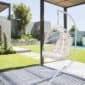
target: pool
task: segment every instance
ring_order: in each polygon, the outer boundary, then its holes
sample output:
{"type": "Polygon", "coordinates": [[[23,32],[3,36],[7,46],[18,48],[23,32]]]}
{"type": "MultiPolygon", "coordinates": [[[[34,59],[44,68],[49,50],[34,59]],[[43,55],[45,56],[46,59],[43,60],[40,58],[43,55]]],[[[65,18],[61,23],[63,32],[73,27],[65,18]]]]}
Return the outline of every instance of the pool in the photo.
{"type": "MultiPolygon", "coordinates": [[[[76,46],[77,49],[85,49],[85,46],[76,46]]],[[[74,48],[74,46],[71,47],[74,48]]]]}

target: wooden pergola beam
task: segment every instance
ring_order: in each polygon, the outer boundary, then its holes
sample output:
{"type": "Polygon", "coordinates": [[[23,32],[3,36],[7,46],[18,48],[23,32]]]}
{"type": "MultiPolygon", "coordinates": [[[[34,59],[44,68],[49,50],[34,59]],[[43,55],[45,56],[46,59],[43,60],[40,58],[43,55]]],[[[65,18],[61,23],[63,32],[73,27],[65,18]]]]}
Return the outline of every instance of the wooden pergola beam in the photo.
{"type": "Polygon", "coordinates": [[[9,5],[9,11],[8,18],[10,21],[11,11],[11,5],[9,5]]]}
{"type": "MultiPolygon", "coordinates": [[[[68,14],[64,13],[64,28],[67,29],[67,15],[68,14]]],[[[67,12],[67,8],[64,8],[64,12],[67,12]]]]}
{"type": "Polygon", "coordinates": [[[42,66],[44,63],[44,58],[42,54],[43,49],[44,37],[44,0],[40,0],[40,34],[41,34],[40,38],[41,36],[40,41],[41,41],[40,46],[40,61],[42,62],[40,62],[42,66]]]}
{"type": "Polygon", "coordinates": [[[65,8],[65,7],[68,8],[80,5],[85,4],[85,0],[79,0],[81,1],[73,0],[45,0],[45,2],[52,4],[56,6],[59,6],[65,8]],[[75,3],[75,1],[76,1],[76,2],[75,3]]]}
{"type": "Polygon", "coordinates": [[[4,2],[2,2],[0,1],[0,4],[8,6],[11,4],[4,2]]]}
{"type": "Polygon", "coordinates": [[[1,6],[0,11],[1,12],[8,8],[9,9],[8,12],[8,19],[10,19],[11,13],[11,5],[9,3],[3,2],[0,1],[0,6],[1,4],[0,8],[1,6]]]}
{"type": "Polygon", "coordinates": [[[0,12],[4,11],[7,7],[8,9],[10,5],[9,3],[1,2],[0,0],[0,12]]]}

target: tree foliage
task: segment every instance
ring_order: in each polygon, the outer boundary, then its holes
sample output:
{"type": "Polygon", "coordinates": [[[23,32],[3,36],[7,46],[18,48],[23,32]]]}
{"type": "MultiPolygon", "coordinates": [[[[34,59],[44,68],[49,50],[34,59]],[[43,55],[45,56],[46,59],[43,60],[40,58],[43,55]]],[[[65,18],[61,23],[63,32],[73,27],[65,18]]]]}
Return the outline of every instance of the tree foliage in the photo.
{"type": "Polygon", "coordinates": [[[51,32],[57,32],[59,31],[55,28],[51,30],[53,31],[51,32]]]}
{"type": "Polygon", "coordinates": [[[78,30],[75,26],[76,25],[72,25],[71,29],[68,31],[73,32],[75,32],[75,30],[79,31],[78,30]]]}
{"type": "Polygon", "coordinates": [[[18,27],[17,25],[18,28],[17,28],[19,32],[20,30],[21,34],[25,34],[25,27],[30,21],[32,17],[31,16],[30,10],[31,11],[29,6],[24,5],[26,4],[21,3],[18,5],[14,4],[13,7],[13,8],[15,19],[16,20],[18,24],[17,23],[18,27]]]}

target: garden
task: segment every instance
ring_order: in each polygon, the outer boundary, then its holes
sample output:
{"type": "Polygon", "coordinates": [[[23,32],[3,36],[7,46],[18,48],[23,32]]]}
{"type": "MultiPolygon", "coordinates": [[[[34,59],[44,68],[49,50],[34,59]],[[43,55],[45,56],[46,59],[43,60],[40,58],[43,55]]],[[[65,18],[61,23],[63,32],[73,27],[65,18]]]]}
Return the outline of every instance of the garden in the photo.
{"type": "MultiPolygon", "coordinates": [[[[38,59],[36,59],[26,55],[22,55],[22,54],[16,52],[13,48],[13,46],[16,46],[10,41],[9,41],[7,32],[3,32],[1,36],[3,37],[1,37],[0,46],[0,71],[1,71],[9,69],[13,69],[23,67],[32,65],[37,64],[41,63],[40,62],[40,60],[38,59]]],[[[27,41],[28,43],[26,44],[28,44],[30,40],[35,40],[35,39],[32,35],[28,33],[26,34],[25,32],[25,28],[28,23],[29,25],[30,19],[31,21],[30,7],[27,6],[21,3],[22,4],[17,5],[13,5],[13,9],[14,13],[10,18],[10,20],[15,20],[17,23],[17,25],[15,30],[15,34],[11,33],[11,37],[13,42],[16,41],[25,42],[27,41]],[[20,21],[18,20],[19,18],[20,20],[20,21]]]]}
{"type": "Polygon", "coordinates": [[[15,52],[10,44],[9,44],[7,36],[5,32],[3,34],[3,42],[0,43],[0,55],[3,54],[10,54],[15,53],[15,52]]]}
{"type": "MultiPolygon", "coordinates": [[[[32,18],[31,14],[30,13],[30,7],[25,6],[27,5],[21,4],[19,5],[14,5],[13,7],[13,11],[14,13],[12,17],[11,15],[11,20],[14,20],[12,19],[16,20],[17,24],[17,31],[15,28],[15,34],[12,33],[11,38],[12,36],[12,40],[13,42],[11,43],[16,47],[23,48],[29,50],[30,50],[34,53],[40,54],[40,43],[39,45],[40,41],[37,45],[35,41],[33,42],[35,43],[32,43],[34,39],[35,40],[39,41],[40,39],[40,29],[34,29],[31,33],[26,33],[25,28],[27,24],[29,24],[32,18]],[[13,44],[15,42],[17,45],[19,41],[20,43],[21,41],[21,45],[19,42],[20,45],[15,46],[15,44],[13,44]],[[22,42],[26,43],[24,44],[26,45],[22,45],[22,42]],[[32,42],[30,43],[29,44],[30,40],[32,40],[32,42]],[[36,45],[29,45],[31,44],[35,44],[36,45]]],[[[15,51],[12,46],[8,41],[6,34],[7,33],[3,33],[3,43],[0,43],[0,70],[8,69],[12,68],[16,68],[28,66],[36,64],[40,64],[40,62],[39,58],[37,59],[30,56],[20,54],[15,52],[15,51]]],[[[85,49],[80,49],[76,48],[76,56],[75,60],[73,54],[74,50],[75,49],[71,48],[71,53],[68,59],[73,60],[80,62],[85,63],[85,49]]],[[[49,46],[44,47],[47,49],[49,49],[49,46]]],[[[35,26],[35,28],[37,28],[38,22],[35,26]]],[[[77,43],[80,44],[82,43],[77,43]]]]}
{"type": "Polygon", "coordinates": [[[11,54],[7,55],[0,55],[0,71],[6,70],[19,68],[22,67],[30,66],[35,64],[39,64],[40,63],[38,59],[35,59],[31,57],[19,54],[11,54]]]}
{"type": "MultiPolygon", "coordinates": [[[[84,58],[85,54],[85,49],[80,48],[76,48],[76,56],[74,60],[74,56],[73,53],[74,55],[74,48],[72,46],[71,51],[71,53],[69,57],[70,60],[73,60],[80,62],[85,63],[85,56],[84,58]]],[[[19,46],[19,47],[27,49],[29,49],[33,52],[38,53],[40,53],[40,46],[38,45],[30,45],[26,46],[19,46]]],[[[46,49],[49,49],[49,46],[46,46],[46,49]]]]}

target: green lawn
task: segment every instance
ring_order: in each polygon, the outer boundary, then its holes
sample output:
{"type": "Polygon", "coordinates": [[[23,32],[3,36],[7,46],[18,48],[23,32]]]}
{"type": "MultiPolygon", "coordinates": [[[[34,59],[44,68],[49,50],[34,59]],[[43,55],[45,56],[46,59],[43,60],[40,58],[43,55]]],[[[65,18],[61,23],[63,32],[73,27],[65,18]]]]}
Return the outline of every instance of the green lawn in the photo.
{"type": "MultiPolygon", "coordinates": [[[[81,62],[85,63],[85,49],[76,49],[76,56],[75,60],[81,62]]],[[[24,48],[32,50],[32,52],[36,52],[39,53],[40,51],[40,46],[38,45],[29,45],[27,46],[21,46],[19,47],[24,48]]],[[[71,50],[71,54],[69,59],[73,60],[73,47],[71,50]]],[[[49,46],[45,47],[48,49],[49,49],[49,46]]]]}
{"type": "Polygon", "coordinates": [[[13,68],[25,66],[36,64],[39,64],[39,60],[37,60],[33,58],[22,55],[18,54],[11,54],[9,55],[0,55],[0,70],[3,69],[13,68]]]}
{"type": "Polygon", "coordinates": [[[73,60],[85,63],[85,49],[78,49],[77,47],[76,52],[76,57],[73,57],[73,47],[71,50],[71,54],[70,58],[71,60],[75,59],[73,60]]]}
{"type": "MultiPolygon", "coordinates": [[[[40,46],[38,45],[29,45],[27,46],[18,46],[18,47],[27,49],[32,51],[33,52],[40,53],[40,46]]],[[[45,46],[47,50],[50,49],[48,50],[52,49],[50,45],[50,48],[49,45],[47,46],[45,46]]]]}
{"type": "MultiPolygon", "coordinates": [[[[0,55],[0,70],[3,69],[13,68],[26,66],[35,64],[39,64],[40,63],[39,60],[35,59],[31,57],[28,57],[24,55],[18,54],[11,54],[9,55],[0,55]]],[[[75,60],[81,62],[85,63],[85,50],[83,49],[76,49],[76,56],[75,60]]],[[[27,49],[31,49],[34,53],[35,52],[39,53],[40,51],[40,46],[38,45],[31,45],[27,46],[20,46],[27,49]]],[[[73,47],[71,50],[71,54],[69,59],[73,60],[73,47]]],[[[49,46],[47,46],[46,49],[49,49],[49,46]]]]}

